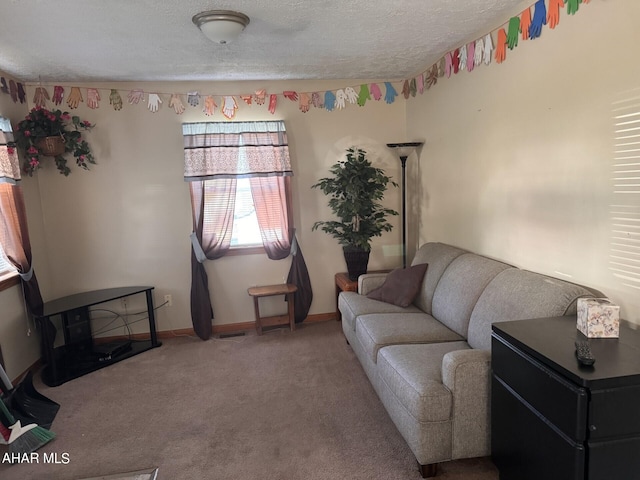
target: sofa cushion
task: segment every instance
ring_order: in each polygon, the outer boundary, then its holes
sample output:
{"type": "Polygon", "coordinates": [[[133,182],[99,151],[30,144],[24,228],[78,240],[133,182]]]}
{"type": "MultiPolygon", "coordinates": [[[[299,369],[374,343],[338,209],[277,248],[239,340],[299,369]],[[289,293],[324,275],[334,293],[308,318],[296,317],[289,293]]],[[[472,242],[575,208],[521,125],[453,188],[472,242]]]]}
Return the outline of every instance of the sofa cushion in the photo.
{"type": "Polygon", "coordinates": [[[362,295],[366,295],[383,284],[389,272],[385,273],[379,272],[377,273],[369,273],[363,274],[358,277],[358,285],[357,292],[362,295]]]}
{"type": "Polygon", "coordinates": [[[378,369],[381,381],[385,384],[411,416],[419,422],[440,422],[450,420],[452,411],[452,396],[450,390],[442,384],[442,359],[448,352],[470,348],[465,341],[432,344],[416,344],[387,346],[379,350],[378,357],[378,369]]]}
{"type": "Polygon", "coordinates": [[[460,336],[426,313],[405,313],[401,315],[395,314],[372,314],[360,316],[356,320],[356,335],[365,351],[371,358],[373,362],[377,362],[378,351],[387,345],[421,343],[430,343],[456,341],[465,340],[460,336]]]}
{"type": "Polygon", "coordinates": [[[383,284],[369,293],[367,297],[373,299],[389,303],[402,307],[406,307],[411,304],[421,288],[424,276],[429,265],[425,263],[411,266],[407,268],[397,268],[393,270],[387,275],[383,284]]]}
{"type": "Polygon", "coordinates": [[[432,314],[432,298],[437,285],[443,273],[449,264],[457,257],[465,252],[464,250],[448,245],[440,243],[426,243],[417,251],[411,265],[416,265],[426,263],[429,265],[420,291],[414,300],[414,304],[425,313],[432,314]]]}
{"type": "Polygon", "coordinates": [[[405,308],[381,301],[370,299],[363,295],[353,292],[341,292],[338,299],[338,306],[342,315],[342,321],[346,323],[353,331],[356,327],[355,320],[358,316],[375,313],[391,313],[395,314],[412,313],[420,313],[419,309],[413,305],[405,308]]]}
{"type": "Polygon", "coordinates": [[[581,297],[593,297],[592,293],[584,287],[540,274],[528,271],[511,268],[501,272],[489,283],[480,297],[471,315],[468,333],[468,342],[471,347],[490,350],[491,324],[495,322],[571,315],[576,313],[577,299],[581,297]]]}
{"type": "Polygon", "coordinates": [[[443,273],[435,290],[432,302],[432,313],[435,318],[446,325],[452,330],[466,338],[471,314],[478,299],[489,282],[500,272],[511,266],[485,257],[470,253],[466,253],[459,256],[452,261],[443,273]]]}

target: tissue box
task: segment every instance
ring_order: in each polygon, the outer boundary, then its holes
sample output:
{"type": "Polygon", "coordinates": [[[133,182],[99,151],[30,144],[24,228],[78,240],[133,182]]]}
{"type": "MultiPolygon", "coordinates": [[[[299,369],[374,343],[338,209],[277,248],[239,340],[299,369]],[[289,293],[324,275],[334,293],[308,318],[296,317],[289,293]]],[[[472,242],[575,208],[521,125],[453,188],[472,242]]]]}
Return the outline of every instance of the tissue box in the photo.
{"type": "Polygon", "coordinates": [[[577,302],[577,329],[589,338],[619,338],[619,306],[612,304],[607,298],[580,298],[577,302]]]}

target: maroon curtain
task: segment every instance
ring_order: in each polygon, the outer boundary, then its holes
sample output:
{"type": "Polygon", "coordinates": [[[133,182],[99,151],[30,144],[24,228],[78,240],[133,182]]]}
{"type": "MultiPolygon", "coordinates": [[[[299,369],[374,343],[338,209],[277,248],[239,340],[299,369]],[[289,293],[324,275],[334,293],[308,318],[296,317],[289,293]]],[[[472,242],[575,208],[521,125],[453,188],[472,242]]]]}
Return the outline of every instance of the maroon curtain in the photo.
{"type": "Polygon", "coordinates": [[[292,262],[288,276],[287,282],[297,286],[297,290],[294,295],[294,314],[296,323],[300,323],[304,321],[308,314],[313,298],[313,293],[310,281],[310,278],[304,258],[294,235],[291,249],[292,257],[292,262]]]}
{"type": "Polygon", "coordinates": [[[290,177],[276,176],[278,177],[256,177],[250,178],[250,185],[263,245],[269,258],[273,260],[285,259],[289,255],[291,248],[290,220],[291,216],[290,207],[290,177]]]}
{"type": "Polygon", "coordinates": [[[296,324],[302,322],[307,316],[312,302],[313,296],[309,273],[301,250],[295,237],[295,229],[291,227],[292,223],[291,200],[291,176],[283,177],[255,177],[250,179],[251,189],[264,247],[269,258],[275,260],[283,259],[292,254],[292,261],[288,276],[287,282],[297,286],[297,290],[294,295],[294,312],[296,324]]]}
{"type": "Polygon", "coordinates": [[[26,213],[22,189],[20,185],[6,182],[0,184],[0,242],[9,261],[17,270],[21,277],[27,308],[32,315],[41,316],[43,311],[43,302],[35,273],[32,267],[32,254],[26,218],[26,213]]]}
{"type": "Polygon", "coordinates": [[[191,198],[193,226],[191,259],[192,275],[191,293],[190,297],[192,320],[194,330],[199,337],[205,340],[210,338],[212,331],[213,310],[210,299],[208,283],[208,277],[203,264],[206,259],[212,260],[224,256],[230,247],[236,192],[236,180],[228,178],[206,181],[197,181],[189,182],[191,198]]]}

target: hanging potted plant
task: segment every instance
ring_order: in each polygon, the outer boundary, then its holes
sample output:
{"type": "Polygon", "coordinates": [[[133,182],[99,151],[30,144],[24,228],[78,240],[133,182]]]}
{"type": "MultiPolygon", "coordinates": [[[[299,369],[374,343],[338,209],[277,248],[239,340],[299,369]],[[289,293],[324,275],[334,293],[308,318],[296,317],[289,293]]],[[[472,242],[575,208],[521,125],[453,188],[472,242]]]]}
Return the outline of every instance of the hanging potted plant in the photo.
{"type": "Polygon", "coordinates": [[[83,139],[81,130],[89,131],[94,125],[87,121],[83,121],[77,116],[72,116],[67,112],[63,112],[59,110],[50,111],[37,105],[19,124],[15,134],[17,146],[23,150],[23,169],[26,175],[32,176],[35,171],[41,167],[42,157],[53,157],[57,167],[61,174],[68,176],[71,171],[67,164],[66,154],[72,154],[77,165],[82,168],[89,169],[88,164],[96,164],[88,143],[83,139]]]}
{"type": "Polygon", "coordinates": [[[386,175],[383,170],[372,166],[371,162],[366,157],[366,152],[360,148],[352,147],[346,150],[346,159],[339,161],[330,168],[331,177],[322,178],[311,188],[317,188],[330,197],[328,205],[340,221],[316,221],[311,230],[320,229],[337,239],[343,250],[350,279],[355,280],[361,274],[366,273],[371,246],[371,239],[375,236],[381,236],[383,232],[390,232],[393,227],[387,220],[387,215],[399,215],[396,211],[384,207],[380,204],[389,183],[395,187],[399,186],[386,175]]]}

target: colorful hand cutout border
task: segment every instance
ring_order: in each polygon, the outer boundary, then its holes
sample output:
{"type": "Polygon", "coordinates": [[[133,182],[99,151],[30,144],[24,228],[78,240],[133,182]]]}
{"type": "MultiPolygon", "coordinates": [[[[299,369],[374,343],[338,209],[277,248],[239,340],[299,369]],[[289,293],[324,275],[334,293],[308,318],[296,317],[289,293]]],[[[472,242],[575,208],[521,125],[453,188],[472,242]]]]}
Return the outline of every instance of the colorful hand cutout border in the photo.
{"type": "MultiPolygon", "coordinates": [[[[218,112],[226,119],[233,120],[239,108],[267,108],[271,114],[275,114],[280,96],[295,103],[303,114],[315,109],[329,112],[345,109],[350,105],[365,106],[367,102],[384,100],[385,104],[393,104],[399,96],[395,83],[406,100],[430,89],[443,76],[450,77],[465,71],[470,72],[483,63],[488,65],[493,61],[500,64],[507,60],[507,51],[516,49],[520,41],[539,39],[545,26],[554,29],[558,26],[564,9],[566,15],[576,15],[581,5],[589,4],[591,0],[538,0],[518,15],[510,18],[506,24],[496,30],[446,53],[435,63],[421,74],[398,82],[376,82],[344,87],[333,90],[309,92],[290,90],[274,93],[261,89],[245,94],[202,94],[196,91],[181,93],[146,92],[135,88],[122,95],[114,88],[107,88],[49,85],[53,93],[50,98],[48,88],[40,83],[28,85],[34,88],[33,104],[47,109],[47,103],[60,106],[63,102],[71,109],[76,109],[86,100],[86,106],[91,109],[100,109],[101,90],[105,90],[111,108],[117,112],[123,110],[123,97],[128,101],[127,109],[142,104],[152,113],[159,112],[163,103],[163,97],[168,98],[168,109],[181,116],[190,108],[199,108],[205,116],[213,116],[218,112]]],[[[0,77],[0,92],[10,95],[13,101],[22,103],[26,101],[25,85],[9,78],[0,77]]]]}

